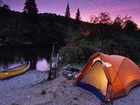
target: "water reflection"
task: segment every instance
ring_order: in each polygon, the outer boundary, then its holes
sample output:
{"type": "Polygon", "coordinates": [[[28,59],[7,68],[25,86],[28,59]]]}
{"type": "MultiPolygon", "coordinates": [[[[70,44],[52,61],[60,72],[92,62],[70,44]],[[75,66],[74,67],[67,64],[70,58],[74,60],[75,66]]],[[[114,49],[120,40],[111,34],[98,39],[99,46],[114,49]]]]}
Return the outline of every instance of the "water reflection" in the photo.
{"type": "Polygon", "coordinates": [[[49,71],[50,66],[47,60],[43,58],[44,59],[39,59],[36,64],[36,70],[43,71],[49,71]]]}
{"type": "Polygon", "coordinates": [[[0,71],[3,70],[7,69],[8,68],[14,67],[24,63],[25,62],[29,61],[31,62],[31,66],[30,69],[36,69],[41,71],[48,70],[49,70],[49,63],[50,59],[51,51],[52,48],[47,46],[40,46],[32,45],[30,46],[14,47],[8,47],[0,48],[0,71]]]}

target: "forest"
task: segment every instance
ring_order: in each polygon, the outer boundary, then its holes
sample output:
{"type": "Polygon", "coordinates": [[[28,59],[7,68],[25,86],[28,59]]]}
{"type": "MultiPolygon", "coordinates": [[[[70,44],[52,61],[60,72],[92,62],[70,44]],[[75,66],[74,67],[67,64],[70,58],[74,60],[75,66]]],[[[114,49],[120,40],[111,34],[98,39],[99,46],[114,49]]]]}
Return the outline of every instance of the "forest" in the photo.
{"type": "Polygon", "coordinates": [[[108,12],[101,12],[98,16],[94,16],[94,13],[90,18],[90,22],[84,22],[80,14],[80,10],[78,7],[76,15],[74,19],[70,17],[70,7],[68,3],[66,10],[63,17],[59,15],[50,13],[39,13],[36,5],[35,0],[26,0],[25,5],[23,8],[23,12],[19,12],[11,10],[7,4],[0,5],[0,47],[7,46],[22,46],[26,45],[35,44],[43,46],[52,46],[55,42],[59,47],[59,51],[64,61],[62,61],[63,64],[68,63],[76,63],[81,64],[86,62],[94,52],[100,51],[109,54],[118,54],[126,56],[130,58],[139,64],[140,60],[140,30],[137,24],[132,20],[131,16],[127,16],[122,17],[121,15],[117,15],[114,20],[111,18],[108,12]]]}

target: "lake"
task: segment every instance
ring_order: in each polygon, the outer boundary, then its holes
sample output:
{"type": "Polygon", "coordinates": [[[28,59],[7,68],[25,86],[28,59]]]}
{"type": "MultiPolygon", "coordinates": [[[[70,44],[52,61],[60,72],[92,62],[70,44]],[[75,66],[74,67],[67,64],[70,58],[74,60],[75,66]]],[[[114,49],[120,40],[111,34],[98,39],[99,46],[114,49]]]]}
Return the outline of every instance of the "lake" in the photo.
{"type": "MultiPolygon", "coordinates": [[[[9,47],[1,47],[0,50],[0,71],[17,66],[25,62],[29,61],[31,62],[31,66],[30,69],[34,69],[42,71],[46,70],[50,70],[49,69],[50,64],[49,64],[51,56],[52,48],[52,47],[43,46],[37,45],[27,45],[29,46],[13,47],[15,46],[9,47]]],[[[56,47],[55,52],[57,52],[56,49],[57,49],[56,47]]]]}

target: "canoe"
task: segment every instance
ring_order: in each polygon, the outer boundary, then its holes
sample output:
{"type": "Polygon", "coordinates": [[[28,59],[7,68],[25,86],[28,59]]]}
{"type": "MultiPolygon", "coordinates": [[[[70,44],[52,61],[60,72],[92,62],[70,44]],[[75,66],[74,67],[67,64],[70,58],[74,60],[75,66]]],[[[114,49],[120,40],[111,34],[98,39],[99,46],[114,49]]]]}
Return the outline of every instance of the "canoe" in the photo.
{"type": "Polygon", "coordinates": [[[3,71],[0,72],[0,80],[3,79],[5,79],[19,75],[26,72],[26,70],[27,72],[30,66],[30,62],[27,62],[21,65],[7,70],[3,71]]]}

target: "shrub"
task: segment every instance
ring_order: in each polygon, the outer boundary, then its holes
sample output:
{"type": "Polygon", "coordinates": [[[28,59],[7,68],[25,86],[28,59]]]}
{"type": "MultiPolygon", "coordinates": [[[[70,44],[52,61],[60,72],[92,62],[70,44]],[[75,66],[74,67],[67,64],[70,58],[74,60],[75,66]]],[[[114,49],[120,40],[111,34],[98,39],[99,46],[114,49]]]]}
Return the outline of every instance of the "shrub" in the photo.
{"type": "Polygon", "coordinates": [[[58,51],[60,52],[60,56],[62,57],[61,63],[66,64],[71,63],[69,64],[73,63],[71,64],[78,63],[82,62],[83,54],[82,50],[78,47],[77,46],[75,47],[69,47],[65,46],[67,47],[63,47],[58,51]]]}
{"type": "Polygon", "coordinates": [[[101,45],[101,41],[97,38],[93,40],[85,40],[83,39],[78,41],[77,46],[82,50],[83,54],[83,60],[86,61],[89,59],[92,54],[98,51],[100,51],[101,45]]]}

